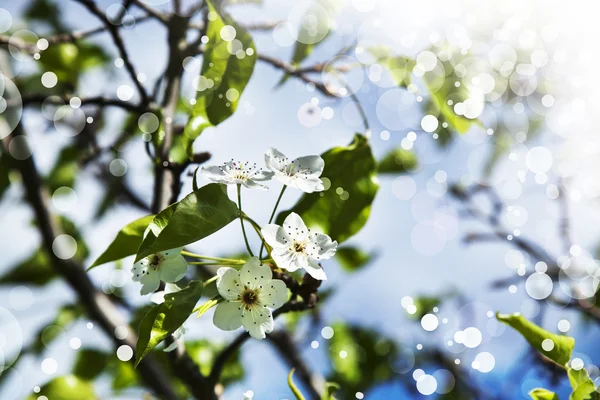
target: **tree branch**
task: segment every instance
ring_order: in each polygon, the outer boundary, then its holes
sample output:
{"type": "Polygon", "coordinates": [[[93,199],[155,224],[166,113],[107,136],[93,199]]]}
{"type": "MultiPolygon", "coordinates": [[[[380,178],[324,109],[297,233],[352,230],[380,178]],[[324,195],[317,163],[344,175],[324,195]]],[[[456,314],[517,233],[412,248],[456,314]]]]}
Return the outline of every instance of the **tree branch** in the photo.
{"type": "MultiPolygon", "coordinates": [[[[76,293],[80,303],[87,311],[90,318],[98,323],[101,328],[113,342],[115,347],[127,345],[134,349],[137,341],[137,336],[129,326],[126,339],[120,340],[114,336],[115,329],[120,326],[127,326],[126,321],[108,296],[94,286],[85,271],[82,265],[72,259],[64,260],[57,257],[53,250],[54,239],[62,233],[57,223],[56,217],[52,216],[48,210],[47,203],[48,196],[39,177],[33,155],[24,160],[12,160],[12,166],[20,172],[27,200],[33,210],[42,239],[42,245],[56,273],[64,278],[69,285],[76,293]]],[[[150,358],[146,358],[139,365],[137,370],[145,384],[155,392],[157,396],[166,399],[177,399],[178,397],[171,387],[164,371],[150,358]]],[[[14,138],[25,134],[20,122],[12,134],[2,140],[4,148],[8,148],[9,142],[14,138]]]]}
{"type": "MultiPolygon", "coordinates": [[[[96,97],[80,98],[82,105],[96,105],[102,107],[107,106],[118,107],[130,112],[143,113],[152,109],[149,106],[139,105],[113,98],[110,98],[102,96],[94,96],[96,97]]],[[[46,102],[47,104],[62,105],[69,102],[75,96],[69,95],[56,95],[48,96],[41,94],[37,94],[35,95],[26,95],[22,97],[22,101],[23,107],[40,104],[46,102]]]]}
{"type": "Polygon", "coordinates": [[[112,24],[107,18],[103,11],[98,8],[94,1],[90,0],[75,0],[83,5],[93,14],[102,21],[109,32],[117,48],[131,79],[136,87],[141,98],[142,105],[146,105],[150,102],[147,92],[141,83],[137,78],[137,74],[128,54],[123,41],[120,35],[119,28],[118,26],[112,24]]]}

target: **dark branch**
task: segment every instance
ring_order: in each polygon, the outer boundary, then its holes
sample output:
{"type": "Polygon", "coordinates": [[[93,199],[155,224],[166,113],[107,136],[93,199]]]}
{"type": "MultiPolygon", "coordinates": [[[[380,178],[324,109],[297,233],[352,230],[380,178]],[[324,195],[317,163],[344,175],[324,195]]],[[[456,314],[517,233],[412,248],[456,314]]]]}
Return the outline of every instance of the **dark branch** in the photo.
{"type": "Polygon", "coordinates": [[[93,14],[102,21],[109,32],[117,48],[131,79],[136,87],[141,98],[141,103],[146,106],[150,101],[147,92],[141,83],[137,78],[137,74],[128,54],[123,41],[120,35],[119,28],[118,26],[112,24],[107,18],[104,12],[98,8],[96,4],[91,0],[75,0],[83,5],[93,14]]]}
{"type": "MultiPolygon", "coordinates": [[[[94,105],[102,107],[107,106],[122,108],[127,111],[141,113],[152,110],[148,106],[132,104],[132,103],[113,98],[110,98],[102,96],[94,96],[96,97],[80,98],[82,105],[94,105]]],[[[48,96],[40,94],[35,95],[25,95],[22,100],[23,107],[40,104],[44,102],[48,104],[63,105],[69,102],[71,98],[76,96],[64,95],[58,96],[56,95],[48,96]]]]}

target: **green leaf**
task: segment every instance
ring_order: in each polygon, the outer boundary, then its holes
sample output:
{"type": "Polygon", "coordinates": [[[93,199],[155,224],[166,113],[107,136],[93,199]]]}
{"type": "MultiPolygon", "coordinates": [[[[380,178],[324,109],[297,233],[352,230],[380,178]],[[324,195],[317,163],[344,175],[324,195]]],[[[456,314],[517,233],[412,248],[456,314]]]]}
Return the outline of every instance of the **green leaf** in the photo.
{"type": "MultiPolygon", "coordinates": [[[[186,351],[199,367],[201,372],[207,377],[210,373],[215,359],[226,346],[226,343],[217,343],[213,340],[196,340],[198,341],[185,342],[186,351]]],[[[240,352],[238,348],[226,361],[219,383],[225,386],[238,381],[244,377],[245,371],[240,359],[240,352]]]]}
{"type": "MultiPolygon", "coordinates": [[[[296,41],[292,58],[290,63],[295,66],[299,66],[312,52],[317,46],[326,40],[331,32],[329,19],[333,16],[336,8],[332,1],[322,0],[316,0],[306,12],[302,19],[307,21],[310,20],[312,24],[300,24],[299,31],[297,36],[302,41],[296,41]],[[322,38],[317,41],[313,42],[315,36],[320,37],[323,30],[327,29],[327,33],[322,38]],[[327,13],[322,12],[323,8],[327,9],[327,13]],[[311,40],[306,40],[307,36],[311,40]]],[[[287,81],[290,75],[286,73],[282,77],[276,86],[279,87],[287,81]]]]}
{"type": "Polygon", "coordinates": [[[411,314],[410,317],[416,320],[421,320],[423,317],[425,315],[433,312],[433,308],[437,306],[441,303],[442,299],[441,297],[429,296],[420,296],[413,299],[413,304],[416,308],[415,313],[411,314]]]}
{"type": "Polygon", "coordinates": [[[340,390],[340,385],[334,382],[326,382],[325,385],[325,390],[322,397],[321,396],[321,400],[336,400],[333,396],[334,392],[340,390]]]}
{"type": "Polygon", "coordinates": [[[251,36],[244,28],[237,24],[211,1],[207,0],[209,12],[213,19],[209,19],[206,34],[209,40],[203,53],[203,63],[200,73],[201,85],[206,86],[204,90],[198,91],[196,102],[185,128],[183,137],[183,146],[190,157],[193,152],[192,146],[193,142],[202,132],[207,127],[219,124],[228,118],[235,112],[239,100],[252,74],[256,60],[256,50],[251,36]],[[226,42],[221,36],[221,29],[227,25],[232,26],[236,33],[235,38],[237,42],[226,42]],[[236,54],[231,54],[232,43],[237,43],[241,41],[242,49],[238,50],[236,54]],[[244,53],[251,48],[252,55],[244,53]],[[207,86],[205,82],[210,82],[211,86],[207,86]]]}
{"type": "Polygon", "coordinates": [[[51,45],[48,49],[42,52],[39,61],[45,71],[51,71],[55,73],[60,82],[67,82],[73,85],[76,85],[81,74],[87,70],[102,65],[111,59],[102,47],[88,42],[80,41],[76,43],[63,43],[51,45]]]}
{"type": "Polygon", "coordinates": [[[349,272],[354,272],[364,267],[374,260],[376,256],[374,253],[368,253],[356,247],[346,246],[337,249],[336,256],[339,262],[343,269],[349,272]]]}
{"type": "Polygon", "coordinates": [[[386,68],[389,72],[393,81],[397,86],[406,88],[411,82],[411,75],[416,63],[413,59],[403,56],[398,56],[393,54],[391,49],[387,46],[381,45],[367,47],[367,51],[375,58],[375,62],[386,68]]]}
{"type": "Polygon", "coordinates": [[[204,284],[200,281],[191,281],[189,285],[181,291],[165,294],[165,302],[152,307],[139,326],[139,337],[136,346],[136,365],[154,348],[161,342],[181,326],[188,318],[202,294],[204,284]]]}
{"type": "Polygon", "coordinates": [[[564,368],[570,359],[575,343],[574,339],[571,337],[554,334],[547,331],[529,321],[519,314],[502,315],[497,312],[496,316],[498,320],[510,326],[518,331],[529,343],[533,347],[541,354],[564,368]],[[549,351],[545,351],[542,347],[542,342],[547,339],[551,339],[555,346],[549,351]]]}
{"type": "Polygon", "coordinates": [[[558,395],[555,394],[555,393],[542,388],[538,388],[531,390],[529,393],[530,397],[534,400],[559,400],[558,395]]]}
{"type": "Polygon", "coordinates": [[[156,215],[146,230],[143,241],[137,253],[136,262],[149,255],[165,250],[181,247],[206,237],[219,230],[238,217],[238,206],[228,198],[225,184],[209,184],[189,194],[180,201],[171,205],[156,215]]]}
{"type": "Polygon", "coordinates": [[[144,233],[148,226],[154,218],[154,215],[150,215],[138,219],[130,223],[121,229],[113,241],[104,252],[90,267],[88,271],[97,266],[109,262],[121,259],[130,255],[136,254],[137,249],[139,248],[142,242],[144,233]]]}
{"type": "Polygon", "coordinates": [[[117,359],[114,366],[114,370],[112,384],[111,386],[114,391],[118,392],[124,389],[138,385],[138,376],[136,372],[131,363],[127,362],[123,362],[117,359]]]}
{"type": "Polygon", "coordinates": [[[407,57],[399,56],[391,57],[381,61],[382,66],[384,66],[390,73],[392,79],[397,86],[406,88],[411,82],[411,74],[413,69],[415,65],[415,61],[407,57]]]}
{"type": "Polygon", "coordinates": [[[13,285],[20,284],[42,286],[53,280],[57,275],[50,263],[50,260],[45,251],[39,249],[33,253],[32,256],[16,265],[0,278],[0,285],[7,284],[13,285]]]}
{"type": "Polygon", "coordinates": [[[76,305],[68,304],[61,307],[54,319],[40,329],[36,334],[30,349],[35,354],[39,354],[51,344],[56,338],[65,333],[65,329],[67,328],[82,315],[82,310],[76,305]]]}
{"type": "Polygon", "coordinates": [[[66,31],[67,28],[62,21],[61,15],[62,15],[58,7],[54,2],[47,0],[33,0],[25,11],[23,16],[28,20],[48,23],[55,31],[60,32],[66,31]]]}
{"type": "Polygon", "coordinates": [[[322,175],[326,183],[328,179],[331,185],[326,191],[318,193],[304,194],[293,208],[280,213],[276,221],[280,224],[291,211],[298,213],[309,227],[317,226],[334,239],[341,243],[357,233],[365,224],[369,216],[372,203],[379,187],[376,178],[376,163],[371,151],[367,138],[360,134],[356,134],[351,145],[333,148],[321,155],[325,162],[325,167],[322,175]]]}
{"type": "Polygon", "coordinates": [[[56,162],[46,178],[46,183],[51,193],[60,187],[65,186],[72,188],[74,187],[76,178],[80,168],[78,160],[81,155],[81,151],[75,145],[64,147],[59,154],[56,162]]]}
{"type": "Polygon", "coordinates": [[[53,400],[79,400],[83,399],[90,400],[98,399],[94,392],[93,386],[91,382],[84,380],[72,375],[68,375],[66,376],[58,377],[54,379],[42,386],[40,392],[31,394],[26,400],[37,400],[41,395],[53,400]]]}
{"type": "Polygon", "coordinates": [[[338,397],[342,399],[352,399],[357,391],[366,392],[371,388],[398,376],[393,367],[398,360],[399,354],[398,346],[393,339],[382,336],[379,332],[359,326],[354,326],[341,323],[332,324],[334,335],[328,342],[330,359],[332,364],[332,369],[326,380],[336,382],[340,385],[338,397]],[[345,352],[345,358],[340,357],[340,352],[345,352]]]}
{"type": "Polygon", "coordinates": [[[110,355],[99,350],[93,349],[85,348],[78,351],[76,361],[73,370],[73,374],[82,379],[87,380],[92,380],[101,374],[107,365],[110,355]]]}
{"type": "Polygon", "coordinates": [[[600,396],[596,391],[595,383],[590,379],[587,369],[583,368],[576,370],[572,368],[568,368],[568,377],[572,387],[573,391],[568,399],[573,400],[598,400],[600,396]]]}
{"type": "MultiPolygon", "coordinates": [[[[44,249],[39,248],[29,258],[19,263],[0,278],[0,285],[7,284],[13,285],[18,284],[41,286],[45,285],[58,276],[51,265],[51,260],[44,249]]],[[[83,259],[87,256],[89,251],[81,235],[73,223],[64,216],[60,216],[58,220],[64,232],[74,238],[77,244],[77,250],[74,257],[77,259],[83,259]]]]}
{"type": "Polygon", "coordinates": [[[418,161],[414,152],[400,148],[396,148],[385,155],[378,165],[378,172],[381,174],[390,174],[410,172],[414,170],[418,167],[418,161]]]}
{"type": "Polygon", "coordinates": [[[289,373],[287,379],[288,385],[290,389],[294,395],[296,399],[297,400],[305,400],[304,396],[302,394],[293,381],[293,374],[295,370],[296,369],[292,368],[289,373]]]}

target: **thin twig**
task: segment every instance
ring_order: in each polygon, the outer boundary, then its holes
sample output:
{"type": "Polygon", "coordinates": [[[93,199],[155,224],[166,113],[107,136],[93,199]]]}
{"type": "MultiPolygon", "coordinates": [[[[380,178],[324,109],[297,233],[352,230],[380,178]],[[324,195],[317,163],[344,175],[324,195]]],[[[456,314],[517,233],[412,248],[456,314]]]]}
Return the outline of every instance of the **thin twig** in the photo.
{"type": "Polygon", "coordinates": [[[86,7],[94,15],[103,22],[110,34],[119,52],[121,59],[123,59],[125,67],[140,96],[142,105],[147,105],[150,101],[149,97],[143,85],[137,78],[137,74],[125,47],[124,43],[120,35],[119,27],[110,22],[103,11],[99,9],[97,5],[91,0],[75,0],[86,7]]]}

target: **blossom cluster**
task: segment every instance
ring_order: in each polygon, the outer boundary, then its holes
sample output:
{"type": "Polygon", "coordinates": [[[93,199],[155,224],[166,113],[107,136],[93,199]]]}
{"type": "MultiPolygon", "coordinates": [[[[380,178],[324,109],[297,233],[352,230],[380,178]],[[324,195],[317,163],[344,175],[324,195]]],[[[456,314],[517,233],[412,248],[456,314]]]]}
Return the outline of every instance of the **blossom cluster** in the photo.
{"type": "MultiPolygon", "coordinates": [[[[274,279],[270,264],[290,272],[303,269],[316,280],[328,279],[320,262],[335,255],[338,243],[325,234],[311,231],[299,215],[291,211],[280,226],[269,222],[260,229],[261,238],[271,258],[263,260],[253,256],[240,267],[222,267],[217,270],[215,278],[219,297],[213,319],[215,326],[226,331],[235,330],[242,326],[253,338],[262,339],[274,329],[272,310],[280,307],[289,299],[286,285],[282,280],[274,279]]],[[[264,155],[266,169],[257,167],[256,163],[229,161],[220,166],[210,166],[201,169],[201,175],[211,181],[224,184],[232,184],[249,188],[268,189],[263,183],[273,178],[285,184],[282,191],[289,186],[307,193],[323,191],[324,187],[320,177],[324,168],[324,160],[319,156],[305,156],[290,161],[285,155],[273,148],[269,148],[264,155]]],[[[182,254],[182,247],[153,254],[135,263],[132,270],[133,280],[142,283],[141,295],[157,292],[161,281],[172,283],[179,281],[185,276],[188,264],[182,254]]]]}

